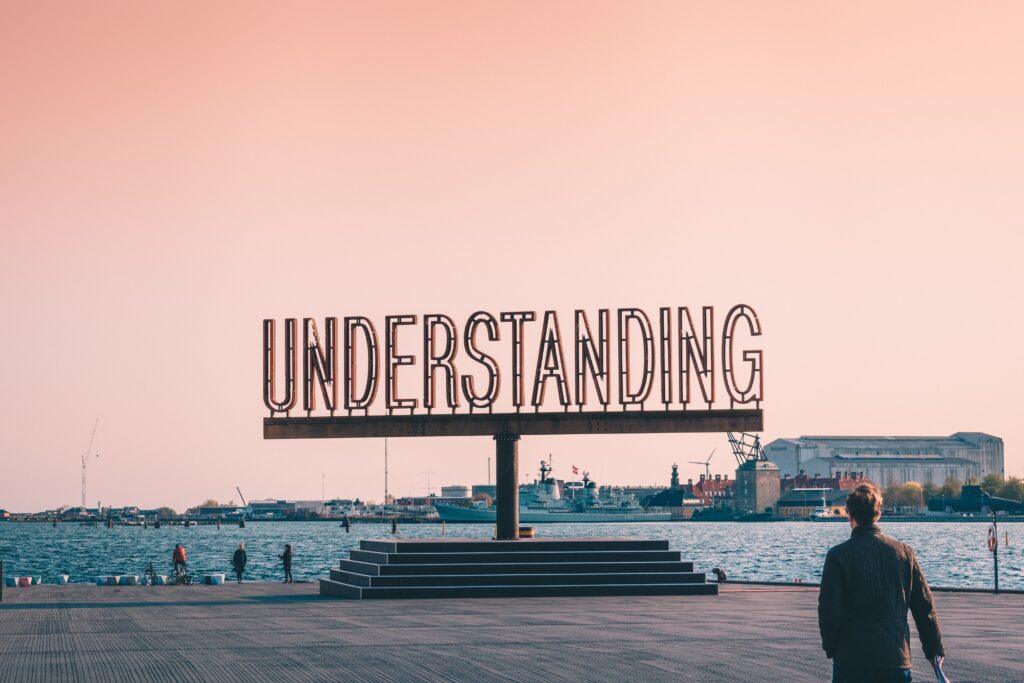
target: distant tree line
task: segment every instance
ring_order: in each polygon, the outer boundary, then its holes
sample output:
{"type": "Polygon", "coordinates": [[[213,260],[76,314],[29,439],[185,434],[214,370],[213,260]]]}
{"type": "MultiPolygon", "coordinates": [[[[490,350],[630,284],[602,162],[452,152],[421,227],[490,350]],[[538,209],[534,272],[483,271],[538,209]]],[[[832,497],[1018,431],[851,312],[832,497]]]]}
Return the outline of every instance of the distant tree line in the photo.
{"type": "MultiPolygon", "coordinates": [[[[922,484],[914,481],[889,486],[883,492],[886,507],[907,507],[927,505],[928,499],[936,497],[959,498],[963,484],[960,480],[950,477],[941,486],[931,483],[922,484]]],[[[1016,477],[1003,478],[996,474],[989,474],[981,482],[982,489],[992,496],[1024,502],[1024,479],[1016,477]]]]}
{"type": "Polygon", "coordinates": [[[1024,502],[1024,479],[1017,477],[1009,477],[1005,479],[998,475],[994,474],[990,474],[985,477],[981,483],[983,490],[991,495],[1002,498],[1024,502]]]}

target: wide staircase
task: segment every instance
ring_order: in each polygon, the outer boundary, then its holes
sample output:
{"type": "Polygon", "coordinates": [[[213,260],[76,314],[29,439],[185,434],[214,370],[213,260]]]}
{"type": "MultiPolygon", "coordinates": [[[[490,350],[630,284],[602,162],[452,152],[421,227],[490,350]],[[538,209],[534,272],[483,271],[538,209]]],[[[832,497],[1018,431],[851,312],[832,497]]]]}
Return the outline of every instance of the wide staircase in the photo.
{"type": "Polygon", "coordinates": [[[666,540],[573,539],[534,539],[511,541],[460,539],[424,539],[420,540],[365,540],[320,583],[320,594],[353,599],[629,595],[718,595],[718,584],[706,582],[704,572],[694,572],[692,562],[682,561],[679,552],[670,550],[666,540]]]}

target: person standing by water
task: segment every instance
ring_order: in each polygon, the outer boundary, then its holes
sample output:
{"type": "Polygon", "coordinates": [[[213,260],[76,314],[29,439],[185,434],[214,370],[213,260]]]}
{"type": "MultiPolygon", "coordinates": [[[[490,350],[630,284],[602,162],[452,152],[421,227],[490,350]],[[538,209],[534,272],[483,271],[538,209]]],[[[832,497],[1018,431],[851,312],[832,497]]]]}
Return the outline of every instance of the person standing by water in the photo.
{"type": "Polygon", "coordinates": [[[238,584],[242,583],[243,572],[247,563],[247,556],[244,543],[240,543],[233,555],[232,561],[238,584]]]}
{"type": "Polygon", "coordinates": [[[285,577],[283,583],[291,583],[293,582],[291,569],[293,553],[292,552],[292,546],[290,543],[285,545],[284,553],[278,556],[282,560],[285,577]]]}
{"type": "Polygon", "coordinates": [[[172,561],[175,573],[178,576],[183,576],[186,572],[186,564],[187,556],[184,547],[179,544],[176,544],[172,556],[172,561]]]}
{"type": "Polygon", "coordinates": [[[882,508],[882,494],[876,485],[868,483],[859,486],[847,496],[846,507],[852,529],[851,539],[828,550],[821,579],[818,612],[822,645],[827,657],[833,660],[833,683],[909,683],[912,679],[908,610],[913,616],[925,655],[938,673],[945,655],[938,619],[929,587],[912,548],[883,534],[877,524],[882,508]]]}

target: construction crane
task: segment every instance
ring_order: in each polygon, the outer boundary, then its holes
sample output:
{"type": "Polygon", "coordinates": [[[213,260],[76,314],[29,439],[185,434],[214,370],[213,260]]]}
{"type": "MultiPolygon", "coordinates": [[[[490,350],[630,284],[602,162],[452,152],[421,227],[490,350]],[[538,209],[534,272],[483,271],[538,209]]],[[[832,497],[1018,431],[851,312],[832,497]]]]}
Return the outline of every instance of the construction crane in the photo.
{"type": "Polygon", "coordinates": [[[709,480],[711,479],[710,470],[710,462],[717,448],[713,449],[706,461],[689,461],[689,464],[693,464],[704,465],[706,472],[706,479],[709,480]]]}
{"type": "MultiPolygon", "coordinates": [[[[92,455],[92,449],[95,435],[98,424],[98,417],[96,417],[87,448],[81,456],[82,477],[81,486],[82,484],[81,497],[81,505],[83,512],[86,508],[86,479],[87,463],[92,455]]],[[[97,452],[94,457],[100,457],[97,452]]]]}
{"type": "Polygon", "coordinates": [[[729,431],[728,438],[739,467],[743,467],[746,463],[767,460],[760,443],[760,439],[758,435],[746,433],[740,433],[738,437],[729,431]]]}
{"type": "Polygon", "coordinates": [[[241,525],[243,525],[247,515],[245,510],[249,507],[241,491],[239,486],[236,486],[236,490],[239,494],[243,507],[242,518],[241,525]]]}

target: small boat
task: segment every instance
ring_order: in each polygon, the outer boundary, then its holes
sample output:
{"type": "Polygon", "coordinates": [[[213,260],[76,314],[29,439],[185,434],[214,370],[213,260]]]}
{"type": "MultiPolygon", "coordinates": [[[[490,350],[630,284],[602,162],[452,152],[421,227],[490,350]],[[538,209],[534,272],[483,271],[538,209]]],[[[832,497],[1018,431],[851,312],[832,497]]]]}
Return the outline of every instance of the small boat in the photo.
{"type": "Polygon", "coordinates": [[[811,512],[808,518],[812,521],[822,522],[837,521],[843,521],[847,520],[844,516],[833,513],[826,501],[825,493],[822,492],[821,506],[811,512]]]}

